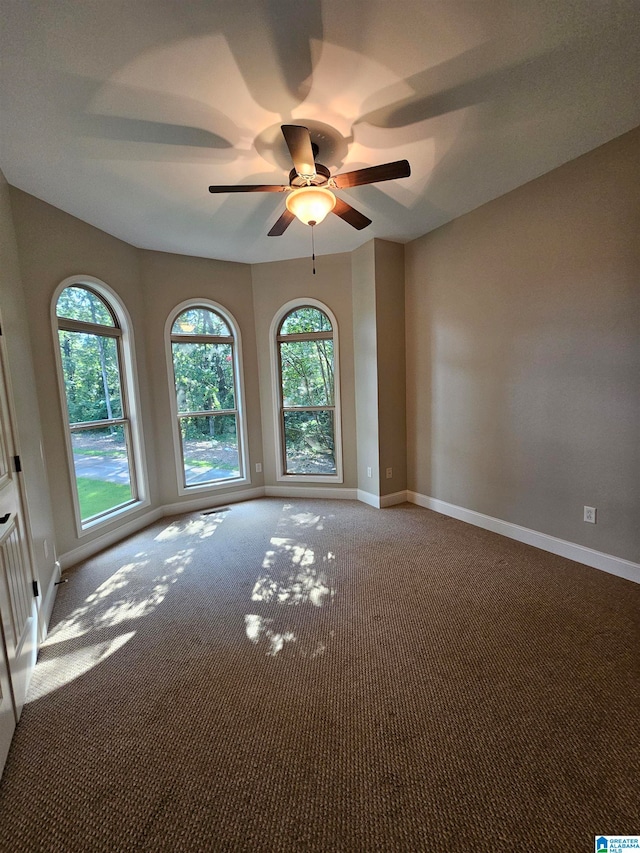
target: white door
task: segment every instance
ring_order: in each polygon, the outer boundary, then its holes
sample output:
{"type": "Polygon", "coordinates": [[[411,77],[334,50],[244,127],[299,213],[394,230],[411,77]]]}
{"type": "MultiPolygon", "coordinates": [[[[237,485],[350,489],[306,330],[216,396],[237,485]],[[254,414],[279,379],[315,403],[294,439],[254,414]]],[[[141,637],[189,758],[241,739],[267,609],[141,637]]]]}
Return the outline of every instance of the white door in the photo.
{"type": "Polygon", "coordinates": [[[20,715],[37,653],[37,610],[20,484],[16,461],[8,383],[6,376],[6,361],[3,342],[0,336],[0,628],[0,758],[4,761],[6,737],[10,739],[12,730],[20,715]]]}
{"type": "Polygon", "coordinates": [[[15,716],[13,698],[9,679],[8,658],[2,632],[0,630],[0,775],[5,762],[16,723],[15,716]]]}

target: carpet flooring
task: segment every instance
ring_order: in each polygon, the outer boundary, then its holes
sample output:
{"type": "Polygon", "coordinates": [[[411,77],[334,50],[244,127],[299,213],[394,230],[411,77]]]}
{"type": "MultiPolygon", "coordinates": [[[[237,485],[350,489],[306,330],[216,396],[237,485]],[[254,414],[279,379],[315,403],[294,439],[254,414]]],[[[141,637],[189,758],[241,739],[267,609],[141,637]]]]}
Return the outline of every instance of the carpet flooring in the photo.
{"type": "Polygon", "coordinates": [[[640,586],[408,504],[378,511],[356,502],[264,499],[163,520],[69,571],[57,597],[49,637],[43,646],[0,786],[0,850],[10,853],[118,853],[122,851],[484,851],[593,851],[595,834],[640,833],[640,586]]]}

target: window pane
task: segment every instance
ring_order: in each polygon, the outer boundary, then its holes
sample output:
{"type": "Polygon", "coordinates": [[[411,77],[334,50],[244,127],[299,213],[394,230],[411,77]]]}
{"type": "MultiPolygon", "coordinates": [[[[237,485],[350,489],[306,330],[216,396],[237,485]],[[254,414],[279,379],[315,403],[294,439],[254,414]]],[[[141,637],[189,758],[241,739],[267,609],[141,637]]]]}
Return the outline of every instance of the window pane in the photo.
{"type": "Polygon", "coordinates": [[[172,326],[172,334],[189,334],[200,335],[231,336],[231,331],[228,325],[219,314],[209,309],[198,307],[194,307],[180,314],[172,326]]]}
{"type": "Polygon", "coordinates": [[[111,428],[97,429],[85,429],[72,432],[71,437],[76,480],[82,521],[127,503],[133,499],[131,484],[131,475],[124,429],[122,424],[111,428]]]}
{"type": "Polygon", "coordinates": [[[284,412],[284,423],[286,458],[286,474],[336,474],[334,438],[334,416],[332,411],[301,411],[293,412],[284,412]]]}
{"type": "Polygon", "coordinates": [[[284,407],[299,406],[333,406],[334,400],[333,340],[315,340],[311,341],[280,342],[283,402],[284,407]]]}
{"type": "Polygon", "coordinates": [[[123,417],[118,360],[118,344],[117,339],[100,335],[59,330],[59,339],[65,388],[70,422],[75,423],[118,418],[123,417]]]}
{"type": "Polygon", "coordinates": [[[71,286],[64,289],[60,295],[56,307],[57,316],[65,318],[114,327],[116,324],[113,316],[101,298],[91,291],[81,286],[71,286]]]}
{"type": "Polygon", "coordinates": [[[283,335],[322,331],[331,331],[332,327],[327,315],[319,309],[310,307],[302,307],[289,313],[281,325],[280,334],[283,335]]]}
{"type": "Polygon", "coordinates": [[[240,476],[236,415],[218,415],[180,418],[180,424],[182,439],[183,458],[186,486],[197,485],[240,476]]]}
{"type": "Polygon", "coordinates": [[[235,409],[233,354],[231,344],[173,343],[172,347],[177,405],[178,412],[183,413],[199,411],[213,411],[223,409],[235,409]]]}

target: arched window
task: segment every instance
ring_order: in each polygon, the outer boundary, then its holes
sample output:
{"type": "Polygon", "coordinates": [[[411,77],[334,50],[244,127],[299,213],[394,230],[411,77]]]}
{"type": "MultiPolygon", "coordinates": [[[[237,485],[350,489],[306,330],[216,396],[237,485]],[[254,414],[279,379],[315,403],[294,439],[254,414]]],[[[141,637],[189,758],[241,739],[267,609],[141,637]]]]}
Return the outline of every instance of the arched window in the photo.
{"type": "Polygon", "coordinates": [[[289,303],[274,320],[276,351],[278,407],[278,426],[280,459],[279,476],[283,478],[342,482],[341,461],[337,336],[335,320],[327,307],[311,299],[302,303],[289,303]]]}
{"type": "Polygon", "coordinates": [[[172,406],[174,410],[174,432],[179,453],[180,490],[225,485],[233,481],[246,481],[244,451],[245,444],[241,402],[239,336],[235,322],[219,305],[201,303],[183,303],[170,321],[171,367],[173,378],[172,406]]]}
{"type": "Polygon", "coordinates": [[[133,434],[132,413],[135,403],[132,351],[129,340],[129,327],[124,310],[113,293],[105,284],[94,279],[74,278],[64,282],[55,303],[61,387],[67,413],[67,435],[75,492],[76,513],[80,531],[112,516],[114,512],[140,505],[141,491],[138,470],[141,466],[140,436],[133,434]]]}

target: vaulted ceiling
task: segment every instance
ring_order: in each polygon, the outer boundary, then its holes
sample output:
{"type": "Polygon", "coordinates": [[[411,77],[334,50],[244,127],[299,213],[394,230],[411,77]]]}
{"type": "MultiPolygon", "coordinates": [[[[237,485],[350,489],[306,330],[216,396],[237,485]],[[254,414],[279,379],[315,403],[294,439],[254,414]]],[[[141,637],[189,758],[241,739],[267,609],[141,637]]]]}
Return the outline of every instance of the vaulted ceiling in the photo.
{"type": "Polygon", "coordinates": [[[138,247],[254,263],[309,254],[309,228],[295,221],[280,238],[266,235],[285,207],[281,193],[211,195],[209,184],[286,183],[291,161],[279,127],[284,123],[306,125],[320,148],[318,159],[336,173],[407,157],[413,170],[410,178],[340,191],[342,197],[373,220],[369,227],[359,232],[334,215],[316,228],[316,251],[321,254],[351,250],[373,237],[408,241],[530,180],[640,124],[640,12],[637,0],[242,0],[1,0],[1,168],[10,183],[138,247]]]}

